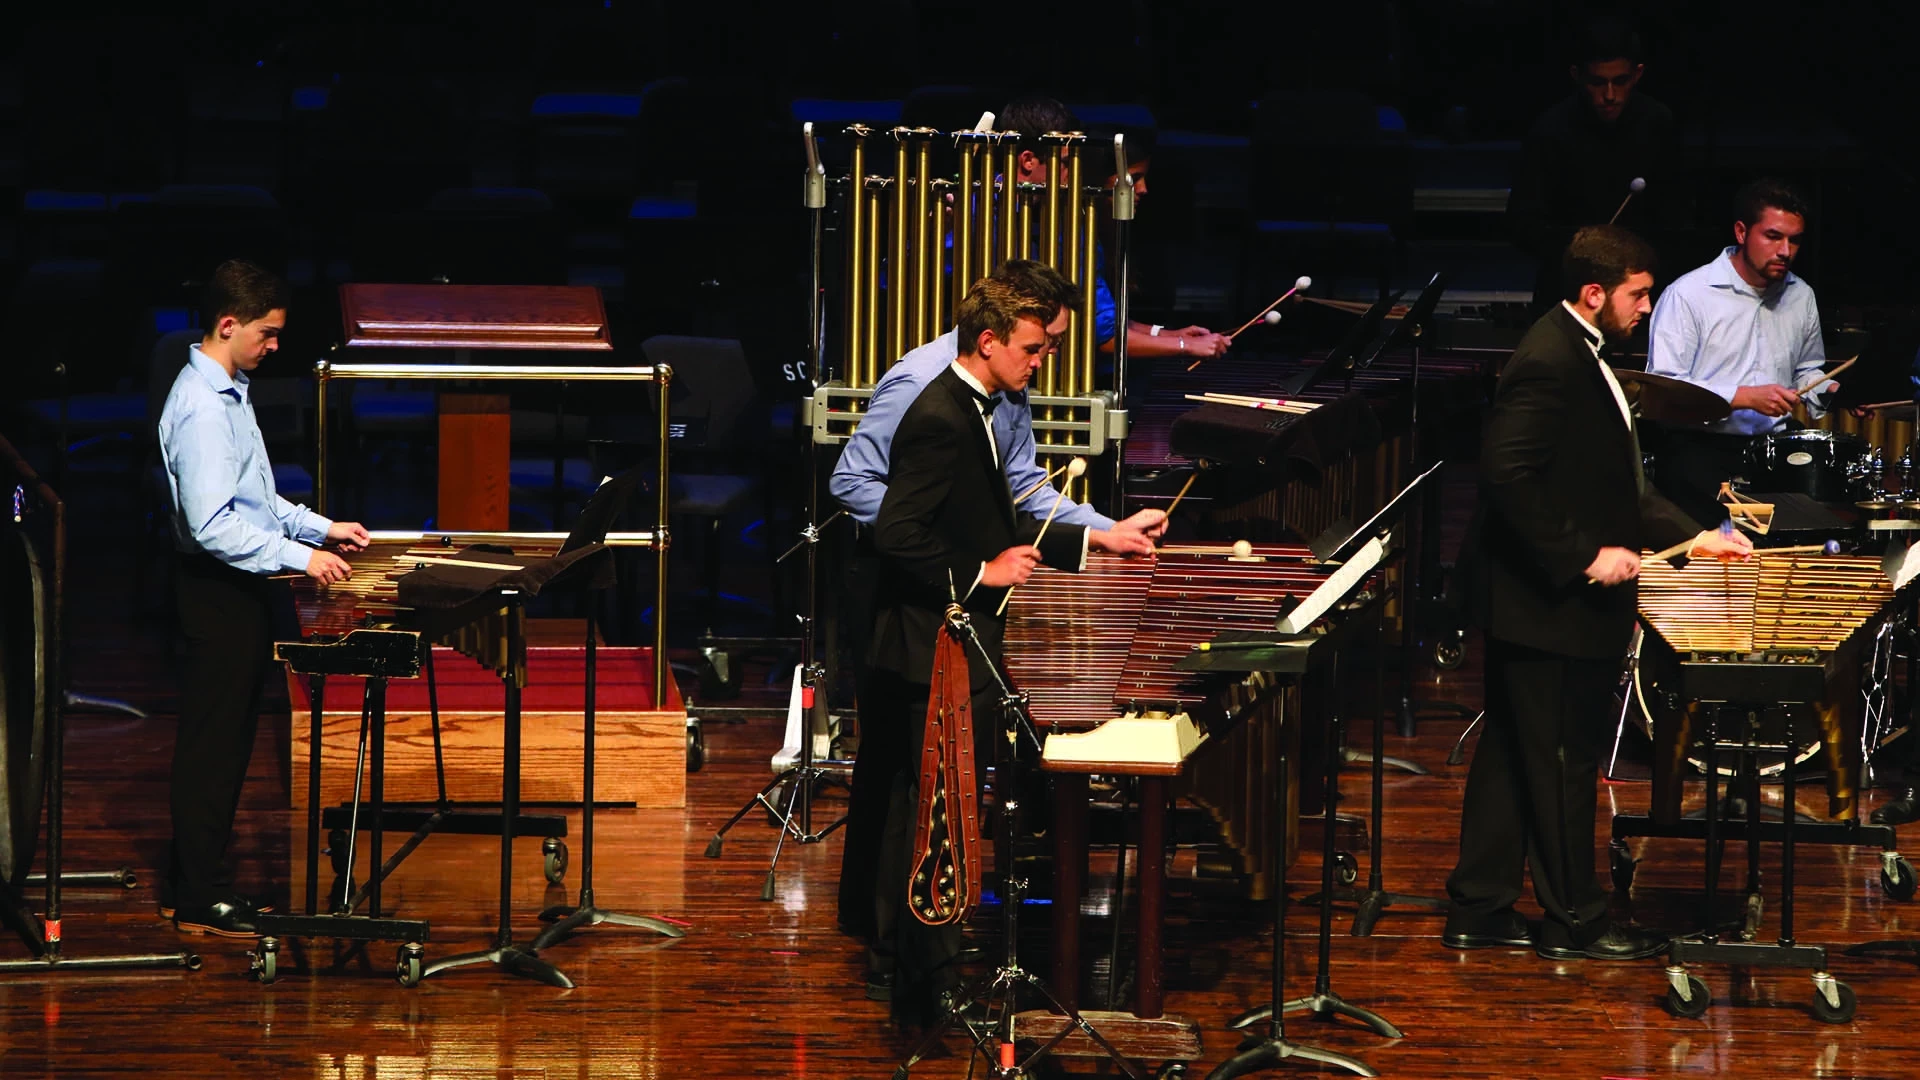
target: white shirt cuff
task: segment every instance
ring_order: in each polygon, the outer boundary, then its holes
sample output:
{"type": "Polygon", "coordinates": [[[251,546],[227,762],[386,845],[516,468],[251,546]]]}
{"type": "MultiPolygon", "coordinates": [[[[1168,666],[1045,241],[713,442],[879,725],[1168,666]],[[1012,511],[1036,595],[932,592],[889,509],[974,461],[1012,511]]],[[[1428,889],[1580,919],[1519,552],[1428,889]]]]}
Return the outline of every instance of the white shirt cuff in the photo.
{"type": "Polygon", "coordinates": [[[1090,529],[1082,527],[1082,543],[1076,572],[1084,571],[1087,565],[1090,540],[1090,529]]]}

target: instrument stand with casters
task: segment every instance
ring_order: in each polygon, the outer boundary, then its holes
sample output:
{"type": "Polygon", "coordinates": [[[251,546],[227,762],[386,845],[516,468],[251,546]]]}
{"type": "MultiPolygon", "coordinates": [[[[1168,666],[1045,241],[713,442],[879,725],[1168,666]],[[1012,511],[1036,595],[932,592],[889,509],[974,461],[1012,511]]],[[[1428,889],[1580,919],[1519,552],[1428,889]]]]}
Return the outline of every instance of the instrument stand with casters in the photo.
{"type": "Polygon", "coordinates": [[[521,758],[521,677],[517,666],[524,654],[523,625],[524,598],[519,590],[508,588],[494,593],[504,604],[507,639],[507,662],[502,675],[505,703],[500,849],[498,921],[495,944],[489,949],[456,955],[433,962],[421,973],[423,978],[456,968],[480,964],[492,964],[506,972],[562,988],[571,988],[574,984],[562,971],[536,954],[531,948],[515,944],[511,932],[513,822],[519,811],[521,758]]]}
{"type": "MultiPolygon", "coordinates": [[[[69,955],[63,950],[62,886],[77,883],[116,883],[131,889],[135,883],[132,870],[124,866],[114,871],[72,873],[64,871],[65,705],[97,702],[64,692],[65,663],[64,642],[66,527],[64,503],[4,439],[0,437],[0,475],[11,490],[11,505],[0,511],[0,541],[9,545],[8,556],[18,554],[24,573],[24,590],[32,598],[34,641],[18,643],[42,658],[35,672],[39,682],[36,705],[45,754],[43,761],[29,760],[29,770],[38,767],[44,780],[46,873],[22,876],[22,884],[43,884],[45,891],[45,918],[36,915],[22,890],[0,876],[0,922],[17,934],[28,955],[0,960],[0,973],[143,968],[200,969],[202,959],[192,952],[104,955],[69,955]],[[43,515],[48,522],[50,572],[43,576],[39,544],[27,533],[26,520],[43,515]]],[[[23,808],[38,827],[41,807],[37,799],[23,808]]],[[[31,839],[22,839],[25,850],[15,849],[16,858],[31,852],[31,839]]],[[[0,784],[11,782],[14,776],[0,777],[0,784]]]]}
{"type": "MultiPolygon", "coordinates": [[[[763,806],[780,832],[762,885],[761,900],[774,900],[777,867],[788,838],[801,845],[819,843],[847,822],[844,814],[816,833],[813,828],[813,800],[816,787],[823,783],[846,786],[838,774],[818,766],[813,755],[815,719],[824,720],[828,704],[826,669],[816,655],[818,572],[817,546],[825,528],[845,512],[837,511],[815,526],[820,510],[818,441],[808,438],[808,525],[801,530],[800,539],[775,561],[780,564],[804,547],[806,554],[806,611],[801,617],[801,662],[796,677],[800,682],[801,729],[798,760],[747,800],[710,840],[704,856],[718,859],[722,854],[726,834],[756,806],[763,806]],[[785,784],[785,798],[778,803],[769,795],[785,784]]],[[[803,129],[808,161],[803,200],[810,216],[812,283],[809,310],[814,388],[826,381],[819,365],[823,361],[821,264],[823,216],[827,201],[824,169],[820,162],[810,122],[803,129]]]]}
{"type": "MultiPolygon", "coordinates": [[[[1076,1010],[1062,1003],[1041,978],[1019,965],[1019,916],[1028,885],[1008,857],[1002,863],[1002,962],[993,972],[962,986],[950,1001],[944,1019],[925,1034],[906,1060],[893,1071],[893,1080],[908,1080],[910,1069],[940,1044],[946,1032],[957,1023],[964,1027],[991,1080],[1009,1080],[1030,1076],[1034,1065],[1071,1034],[1080,1033],[1102,1049],[1124,1077],[1144,1080],[1143,1074],[1076,1010]],[[1014,1029],[1019,990],[1036,992],[1052,1010],[1052,1019],[1061,1022],[1058,1030],[1045,1038],[1024,1058],[1018,1057],[1018,1037],[1014,1029]],[[979,1023],[965,1014],[975,1004],[987,1005],[991,1019],[979,1023]],[[997,1018],[990,1011],[998,1005],[997,1018]]],[[[1027,708],[1026,695],[1012,689],[1001,670],[981,644],[966,613],[956,605],[948,609],[945,631],[973,650],[989,670],[998,689],[1004,737],[993,740],[998,750],[996,845],[1010,845],[1019,832],[1023,741],[1038,756],[1040,743],[1027,708]]]]}
{"type": "MultiPolygon", "coordinates": [[[[1370,859],[1368,885],[1363,891],[1342,885],[1330,891],[1331,900],[1357,904],[1350,935],[1357,937],[1371,937],[1374,926],[1389,907],[1415,908],[1444,912],[1449,904],[1445,899],[1387,892],[1383,883],[1383,832],[1384,766],[1394,761],[1384,754],[1385,711],[1375,708],[1372,727],[1373,749],[1372,755],[1357,755],[1371,763],[1370,806],[1370,859]]],[[[1336,782],[1339,770],[1336,765],[1329,770],[1329,786],[1336,782]]],[[[1332,791],[1328,803],[1329,815],[1337,799],[1337,791],[1332,791]]],[[[1342,756],[1342,762],[1353,760],[1357,757],[1346,751],[1342,756]]],[[[1427,776],[1427,770],[1420,768],[1417,773],[1427,776]]],[[[1311,897],[1306,902],[1315,902],[1320,897],[1311,897]]]]}
{"type": "Polygon", "coordinates": [[[533,939],[527,950],[536,953],[585,927],[609,924],[653,930],[670,938],[683,938],[685,931],[672,923],[657,918],[603,910],[596,907],[592,878],[594,851],[595,777],[595,713],[597,678],[596,665],[596,626],[590,603],[586,621],[582,812],[582,861],[578,904],[573,906],[557,905],[540,912],[540,919],[551,924],[533,939]]]}
{"type": "MultiPolygon", "coordinates": [[[[1705,814],[1705,865],[1704,930],[1694,938],[1675,939],[1670,946],[1665,1007],[1676,1016],[1694,1019],[1706,1013],[1712,998],[1706,984],[1686,971],[1686,963],[1716,963],[1742,967],[1796,967],[1812,969],[1814,1017],[1826,1023],[1846,1023],[1855,1015],[1854,991],[1829,974],[1826,947],[1798,944],[1794,938],[1793,911],[1795,876],[1795,770],[1790,766],[1784,770],[1783,819],[1780,825],[1782,848],[1780,936],[1776,944],[1721,941],[1715,911],[1721,865],[1720,813],[1705,814]]],[[[1706,806],[1719,807],[1717,755],[1722,749],[1738,753],[1746,760],[1745,772],[1752,778],[1745,833],[1749,849],[1749,888],[1756,886],[1761,827],[1759,821],[1758,754],[1771,752],[1794,754],[1791,717],[1787,722],[1786,738],[1777,746],[1758,741],[1759,706],[1730,705],[1747,719],[1739,741],[1722,741],[1718,730],[1725,702],[1706,709],[1706,806]]]]}
{"type": "Polygon", "coordinates": [[[358,942],[399,941],[394,968],[397,981],[405,987],[418,983],[431,927],[425,920],[385,918],[381,913],[381,884],[425,835],[416,833],[390,860],[382,861],[384,788],[385,701],[388,679],[418,677],[425,648],[419,634],[407,631],[357,629],[335,643],[277,643],[274,657],[287,663],[293,672],[308,675],[310,692],[306,914],[260,914],[255,920],[262,937],[249,955],[249,973],[264,986],[277,980],[282,939],[328,938],[358,942]],[[324,684],[327,674],[356,676],[365,679],[356,754],[353,797],[343,863],[325,914],[318,908],[319,845],[324,684]],[[361,807],[370,808],[370,877],[366,884],[354,890],[351,876],[356,859],[361,807]],[[362,802],[363,784],[370,776],[370,800],[362,802]],[[364,903],[366,915],[353,914],[364,903]]]}

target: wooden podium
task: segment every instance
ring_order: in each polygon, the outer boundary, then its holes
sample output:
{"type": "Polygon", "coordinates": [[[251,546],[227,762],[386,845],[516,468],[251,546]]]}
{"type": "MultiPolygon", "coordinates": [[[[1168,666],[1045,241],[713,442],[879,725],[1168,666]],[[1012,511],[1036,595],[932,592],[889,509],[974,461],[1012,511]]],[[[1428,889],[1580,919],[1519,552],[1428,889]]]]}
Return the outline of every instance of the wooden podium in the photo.
{"type": "MultiPolygon", "coordinates": [[[[527,350],[549,352],[612,352],[603,302],[597,289],[589,286],[545,286],[346,284],[340,290],[346,348],[453,350],[456,363],[465,363],[467,350],[527,350]]],[[[438,393],[438,486],[436,527],[445,530],[504,531],[509,527],[511,408],[509,395],[445,390],[438,393]]]]}

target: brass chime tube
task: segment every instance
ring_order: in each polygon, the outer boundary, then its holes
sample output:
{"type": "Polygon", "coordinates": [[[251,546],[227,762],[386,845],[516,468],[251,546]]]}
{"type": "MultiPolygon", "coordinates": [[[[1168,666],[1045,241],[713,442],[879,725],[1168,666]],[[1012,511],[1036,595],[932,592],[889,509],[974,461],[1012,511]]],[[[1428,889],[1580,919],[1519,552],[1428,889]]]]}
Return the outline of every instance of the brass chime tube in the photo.
{"type": "Polygon", "coordinates": [[[866,290],[868,318],[865,327],[865,380],[861,386],[868,387],[875,385],[885,365],[880,356],[883,322],[880,292],[881,270],[881,240],[884,218],[884,204],[887,182],[883,176],[866,178],[866,185],[872,193],[870,197],[870,211],[866,233],[865,278],[861,285],[866,290]]]}
{"type": "Polygon", "coordinates": [[[1045,163],[1044,232],[1040,242],[1040,260],[1057,269],[1063,265],[1060,256],[1060,203],[1061,187],[1058,148],[1066,143],[1065,136],[1057,132],[1047,132],[1040,139],[1040,158],[1045,163]]]}
{"type": "MultiPolygon", "coordinates": [[[[1002,240],[998,262],[1002,264],[1016,257],[1016,242],[1021,233],[1029,224],[1019,189],[1018,171],[1019,141],[1018,133],[1008,133],[1002,144],[1004,148],[1001,165],[1001,220],[1002,240]]],[[[989,273],[994,268],[990,264],[989,273]]]]}
{"type": "Polygon", "coordinates": [[[946,197],[953,189],[952,183],[944,179],[934,181],[930,215],[926,218],[927,241],[924,249],[930,253],[931,265],[929,272],[929,300],[927,332],[921,339],[921,345],[945,332],[947,328],[947,302],[952,287],[947,279],[947,260],[945,240],[953,218],[953,211],[949,208],[946,197]]]}
{"type": "MultiPolygon", "coordinates": [[[[952,221],[953,250],[951,298],[956,311],[973,277],[975,216],[974,209],[974,187],[975,167],[979,160],[981,140],[965,137],[960,147],[958,185],[954,190],[952,221]]],[[[982,200],[979,219],[982,230],[990,236],[990,200],[982,200]]],[[[946,329],[946,320],[936,316],[935,327],[942,332],[946,329]]],[[[990,189],[991,172],[986,178],[990,189]]]]}
{"type": "Polygon", "coordinates": [[[1094,375],[1098,342],[1095,322],[1096,312],[1096,288],[1098,273],[1096,248],[1098,220],[1096,203],[1090,201],[1082,208],[1083,226],[1080,238],[1082,275],[1078,278],[1081,290],[1081,311],[1075,323],[1084,326],[1084,333],[1080,336],[1078,393],[1091,393],[1094,389],[1094,375]]]}
{"type": "Polygon", "coordinates": [[[887,354],[878,360],[882,371],[905,353],[908,328],[908,305],[912,275],[909,260],[910,210],[909,197],[909,128],[895,127],[891,133],[895,141],[895,166],[893,176],[892,220],[888,262],[884,273],[887,298],[887,354]]]}
{"type": "MultiPolygon", "coordinates": [[[[1083,254],[1084,215],[1086,202],[1082,179],[1082,142],[1076,137],[1068,146],[1068,200],[1065,276],[1071,281],[1084,284],[1091,276],[1091,262],[1083,254]]],[[[1093,332],[1083,304],[1082,310],[1074,314],[1063,350],[1054,361],[1062,367],[1064,376],[1060,381],[1062,392],[1068,396],[1078,396],[1090,388],[1081,377],[1080,359],[1084,342],[1093,332]]]]}
{"type": "Polygon", "coordinates": [[[853,137],[850,153],[849,189],[847,193],[849,225],[847,271],[848,289],[847,358],[844,370],[852,387],[870,386],[866,378],[864,343],[864,328],[867,317],[864,260],[866,249],[864,239],[867,197],[864,176],[867,127],[854,125],[845,130],[853,137]]]}
{"type": "Polygon", "coordinates": [[[914,286],[909,347],[915,349],[929,340],[928,325],[933,293],[938,291],[938,282],[934,279],[938,269],[939,227],[938,204],[930,201],[930,190],[933,184],[930,129],[916,130],[913,226],[915,234],[914,286]]]}

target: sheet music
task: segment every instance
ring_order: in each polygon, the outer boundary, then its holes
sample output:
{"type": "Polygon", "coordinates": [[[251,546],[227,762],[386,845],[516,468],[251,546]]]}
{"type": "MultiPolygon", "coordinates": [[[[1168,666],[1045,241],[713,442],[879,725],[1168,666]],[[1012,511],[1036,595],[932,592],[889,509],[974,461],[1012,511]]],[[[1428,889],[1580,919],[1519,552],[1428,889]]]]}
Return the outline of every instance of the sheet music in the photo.
{"type": "Polygon", "coordinates": [[[1279,623],[1277,628],[1281,633],[1301,634],[1330,609],[1333,604],[1349,593],[1362,577],[1379,565],[1386,552],[1380,538],[1376,536],[1368,541],[1279,623]]]}

